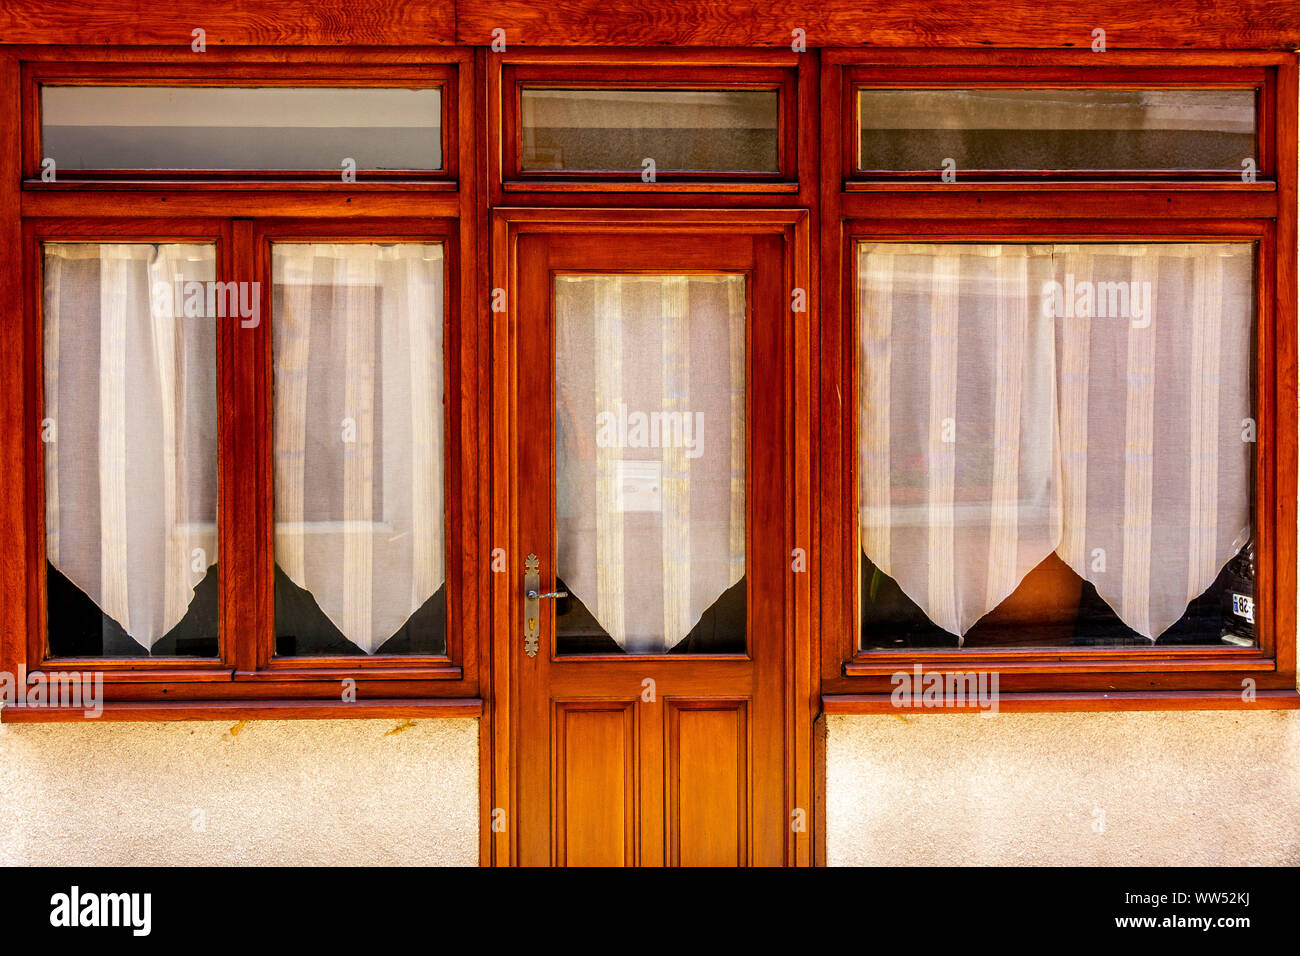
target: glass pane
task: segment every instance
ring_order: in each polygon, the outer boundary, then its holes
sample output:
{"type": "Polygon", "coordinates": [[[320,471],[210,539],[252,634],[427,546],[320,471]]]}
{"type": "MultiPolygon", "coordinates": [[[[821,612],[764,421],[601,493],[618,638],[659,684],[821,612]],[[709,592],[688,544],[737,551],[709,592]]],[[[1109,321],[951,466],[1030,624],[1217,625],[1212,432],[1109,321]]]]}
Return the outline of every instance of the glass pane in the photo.
{"type": "Polygon", "coordinates": [[[1241,174],[1243,160],[1257,160],[1254,90],[950,90],[860,90],[859,95],[860,170],[941,171],[951,159],[959,176],[963,170],[1214,170],[1241,174]]]}
{"type": "Polygon", "coordinates": [[[1038,244],[997,245],[874,243],[859,246],[859,476],[862,647],[867,648],[1050,646],[1255,646],[1253,524],[1255,431],[1253,405],[1254,249],[1251,243],[1038,244]]]}
{"type": "Polygon", "coordinates": [[[446,652],[446,595],[444,475],[444,259],[441,244],[275,243],[272,247],[272,317],[274,380],[275,620],[277,654],[285,656],[384,654],[442,654],[446,652]]]}
{"type": "Polygon", "coordinates": [[[688,171],[778,173],[778,93],[774,90],[587,90],[523,89],[521,95],[522,121],[522,170],[600,171],[642,173],[646,158],[654,161],[656,173],[688,171]]]}
{"type": "Polygon", "coordinates": [[[746,312],[744,275],[560,275],[555,278],[557,588],[570,594],[556,603],[558,653],[743,653],[745,649],[745,370],[746,312]]]}
{"type": "Polygon", "coordinates": [[[56,657],[218,656],[216,316],[210,295],[192,293],[214,287],[216,255],[212,245],[129,243],[46,243],[43,250],[43,326],[44,400],[42,425],[49,653],[56,657]]]}
{"type": "Polygon", "coordinates": [[[258,170],[326,171],[341,174],[344,160],[352,159],[357,170],[441,170],[441,95],[439,89],[359,88],[290,88],[42,86],[42,156],[55,159],[57,169],[258,170]]]}

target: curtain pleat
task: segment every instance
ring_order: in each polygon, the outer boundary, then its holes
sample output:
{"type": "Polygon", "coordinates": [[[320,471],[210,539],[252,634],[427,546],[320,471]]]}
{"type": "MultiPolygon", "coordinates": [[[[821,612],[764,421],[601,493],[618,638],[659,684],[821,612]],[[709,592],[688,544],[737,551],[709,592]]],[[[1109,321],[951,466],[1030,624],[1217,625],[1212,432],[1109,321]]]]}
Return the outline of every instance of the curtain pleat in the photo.
{"type": "MultiPolygon", "coordinates": [[[[1150,636],[1151,549],[1154,466],[1155,380],[1155,344],[1154,325],[1143,327],[1129,321],[1127,335],[1127,373],[1124,430],[1124,507],[1122,569],[1119,617],[1137,632],[1150,636]]],[[[1139,255],[1131,261],[1132,276],[1140,288],[1143,281],[1154,282],[1159,268],[1148,269],[1152,259],[1139,255]]],[[[1159,301],[1158,290],[1153,293],[1153,301],[1159,301]]]]}
{"type": "MultiPolygon", "coordinates": [[[[619,646],[625,646],[627,640],[624,597],[625,561],[624,527],[621,491],[620,453],[617,445],[597,442],[596,500],[597,584],[595,615],[619,646]]],[[[596,348],[592,354],[597,405],[604,409],[618,409],[624,406],[622,391],[622,278],[614,275],[595,278],[595,310],[596,348]]]]}
{"type": "MultiPolygon", "coordinates": [[[[143,310],[137,290],[140,266],[146,267],[152,248],[125,246],[101,246],[99,401],[100,416],[99,449],[99,481],[102,607],[130,634],[137,633],[143,622],[130,604],[127,497],[127,324],[133,315],[148,314],[147,308],[143,310]]],[[[162,598],[166,588],[159,588],[156,597],[162,598]]],[[[159,447],[159,458],[166,455],[159,447]]]]}

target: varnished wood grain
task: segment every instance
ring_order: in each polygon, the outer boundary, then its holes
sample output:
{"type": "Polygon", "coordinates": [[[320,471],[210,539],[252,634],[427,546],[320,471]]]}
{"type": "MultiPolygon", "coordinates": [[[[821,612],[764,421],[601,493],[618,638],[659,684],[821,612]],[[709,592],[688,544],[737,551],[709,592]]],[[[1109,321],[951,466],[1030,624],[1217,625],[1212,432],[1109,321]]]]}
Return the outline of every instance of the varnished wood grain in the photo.
{"type": "Polygon", "coordinates": [[[530,206],[688,208],[719,204],[730,207],[813,206],[817,141],[816,57],[778,50],[563,48],[538,49],[521,47],[487,55],[487,159],[491,206],[530,206]],[[780,173],[719,176],[701,173],[662,176],[656,184],[641,183],[638,177],[603,177],[571,172],[524,173],[520,168],[518,90],[524,83],[560,87],[603,85],[615,87],[647,84],[699,88],[759,81],[780,84],[780,173]]]}
{"type": "Polygon", "coordinates": [[[34,708],[6,707],[0,710],[0,723],[35,723],[91,720],[100,721],[142,721],[365,718],[374,719],[435,718],[477,718],[482,713],[482,701],[476,698],[457,699],[374,699],[354,702],[282,699],[263,702],[240,700],[193,703],[173,701],[141,702],[111,701],[103,704],[103,712],[98,717],[88,718],[80,708],[34,708]]]}
{"type": "MultiPolygon", "coordinates": [[[[577,825],[569,815],[568,776],[552,731],[556,708],[632,699],[637,714],[638,790],[634,823],[639,864],[672,863],[682,848],[669,834],[670,818],[703,789],[711,750],[699,738],[671,740],[665,701],[726,698],[731,724],[743,714],[745,727],[731,732],[734,774],[744,774],[744,797],[737,792],[727,826],[733,842],[693,844],[687,855],[702,862],[731,848],[748,862],[771,864],[794,862],[788,819],[797,783],[789,768],[796,756],[789,670],[794,662],[789,542],[800,504],[791,492],[794,367],[789,283],[808,268],[793,263],[808,247],[793,240],[804,213],[518,210],[498,215],[494,284],[508,290],[509,308],[494,365],[503,372],[494,387],[494,406],[509,409],[498,422],[498,447],[509,468],[497,493],[497,514],[506,514],[512,569],[501,594],[510,614],[496,623],[497,644],[508,656],[512,787],[493,796],[495,806],[511,800],[514,863],[535,864],[570,859],[567,831],[577,825]],[[554,585],[554,478],[553,329],[550,276],[557,270],[644,271],[647,261],[659,272],[695,270],[749,273],[746,572],[750,652],[748,656],[630,655],[579,659],[553,656],[553,614],[543,614],[540,652],[531,658],[522,651],[519,587],[524,553],[542,555],[542,586],[554,585]],[[641,700],[646,676],[656,681],[656,700],[641,700]],[[687,781],[687,790],[671,791],[673,781],[687,781]]],[[[611,821],[601,816],[591,824],[611,842],[611,821]]],[[[609,790],[612,769],[595,774],[609,790]]],[[[693,801],[686,814],[712,813],[693,801]]],[[[596,859],[587,843],[581,859],[596,859]]]]}
{"type": "Polygon", "coordinates": [[[1277,638],[1275,651],[1279,673],[1295,678],[1297,671],[1297,482],[1300,469],[1300,424],[1297,413],[1300,346],[1297,341],[1297,303],[1300,287],[1297,278],[1297,206],[1300,201],[1298,174],[1300,135],[1297,103],[1300,99],[1297,58],[1293,56],[1279,68],[1276,89],[1276,145],[1279,212],[1276,222],[1274,300],[1278,305],[1274,318],[1275,335],[1270,360],[1274,376],[1274,409],[1272,427],[1275,437],[1275,494],[1271,516],[1274,553],[1272,567],[1273,631],[1277,638]]]}
{"type": "Polygon", "coordinates": [[[631,866],[639,863],[636,847],[638,815],[638,768],[636,699],[623,701],[557,702],[554,713],[553,772],[555,818],[554,845],[551,863],[569,866],[631,866]]]}
{"type": "Polygon", "coordinates": [[[749,739],[745,702],[672,700],[667,702],[667,786],[669,859],[674,866],[739,866],[748,863],[749,739]]]}
{"type": "Polygon", "coordinates": [[[1105,28],[1107,49],[1195,48],[1210,49],[1278,49],[1300,43],[1300,12],[1287,0],[1222,0],[1191,6],[1165,5],[1154,0],[1103,0],[1000,4],[982,0],[917,0],[872,7],[840,0],[743,0],[725,4],[710,0],[678,0],[653,6],[624,0],[378,0],[319,0],[308,5],[297,0],[226,0],[216,3],[185,0],[163,6],[142,2],[91,0],[73,5],[52,0],[13,0],[0,10],[0,43],[49,44],[121,43],[174,45],[189,50],[195,27],[206,29],[209,47],[294,44],[373,46],[406,46],[455,43],[486,48],[501,29],[508,45],[694,47],[735,46],[791,48],[793,29],[803,29],[808,47],[1050,47],[1090,50],[1094,28],[1105,28]]]}
{"type": "MultiPolygon", "coordinates": [[[[998,699],[998,711],[1038,713],[1155,710],[1263,710],[1300,709],[1300,693],[1293,689],[1259,691],[1254,702],[1243,702],[1240,691],[1125,691],[1102,693],[1045,692],[1036,694],[1022,693],[1000,693],[998,699]]],[[[940,708],[896,707],[889,693],[879,694],[839,694],[822,696],[822,711],[828,715],[911,715],[969,712],[978,712],[978,706],[940,708]]]]}
{"type": "Polygon", "coordinates": [[[1049,0],[996,3],[985,0],[923,0],[871,5],[834,0],[675,0],[671,3],[647,4],[624,0],[457,0],[456,41],[472,45],[488,45],[494,29],[504,29],[507,45],[766,46],[790,48],[793,29],[803,29],[809,47],[893,46],[927,48],[944,46],[1057,47],[1091,50],[1094,28],[1105,28],[1107,49],[1193,48],[1294,48],[1300,41],[1300,8],[1288,0],[1228,0],[1180,5],[1151,0],[1049,0]]]}
{"type": "Polygon", "coordinates": [[[208,48],[224,46],[300,44],[396,45],[447,44],[454,42],[455,3],[450,0],[243,0],[171,0],[165,4],[145,0],[84,0],[75,4],[53,0],[10,0],[0,7],[0,43],[65,44],[172,44],[188,49],[193,41],[192,30],[205,29],[208,48]]]}
{"type": "MultiPolygon", "coordinates": [[[[25,356],[24,260],[19,188],[20,128],[14,121],[0,125],[0,319],[0,488],[4,488],[0,498],[0,671],[15,675],[27,659],[28,619],[28,550],[26,456],[35,433],[29,436],[26,429],[25,356]]],[[[15,57],[0,52],[0,114],[13,118],[20,114],[20,65],[15,57]]]]}

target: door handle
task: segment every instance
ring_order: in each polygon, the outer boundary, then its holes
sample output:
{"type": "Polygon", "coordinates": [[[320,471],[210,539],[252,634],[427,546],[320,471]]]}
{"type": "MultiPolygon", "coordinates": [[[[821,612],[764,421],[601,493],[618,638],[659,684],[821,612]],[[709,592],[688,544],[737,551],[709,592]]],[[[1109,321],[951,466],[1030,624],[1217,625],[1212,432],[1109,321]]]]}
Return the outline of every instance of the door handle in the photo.
{"type": "Polygon", "coordinates": [[[557,599],[567,597],[567,591],[540,592],[539,560],[536,554],[529,554],[525,561],[524,590],[525,601],[524,608],[525,625],[524,630],[524,645],[526,654],[530,657],[534,657],[538,650],[540,627],[540,616],[539,601],[547,599],[557,599]]]}

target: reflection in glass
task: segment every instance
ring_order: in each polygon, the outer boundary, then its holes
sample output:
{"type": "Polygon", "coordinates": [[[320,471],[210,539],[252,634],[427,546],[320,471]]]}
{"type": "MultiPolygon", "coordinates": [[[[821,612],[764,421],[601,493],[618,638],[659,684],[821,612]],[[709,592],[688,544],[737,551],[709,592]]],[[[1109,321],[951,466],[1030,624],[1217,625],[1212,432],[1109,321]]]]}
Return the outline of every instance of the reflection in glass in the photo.
{"type": "Polygon", "coordinates": [[[557,605],[557,649],[561,653],[745,652],[745,277],[740,275],[560,275],[555,278],[557,587],[571,593],[557,605]]]}
{"type": "Polygon", "coordinates": [[[282,656],[358,654],[442,654],[446,651],[444,505],[443,251],[439,244],[276,243],[272,246],[274,395],[275,597],[276,652],[282,656]]]}
{"type": "Polygon", "coordinates": [[[1241,174],[1243,160],[1257,160],[1255,90],[1067,90],[950,89],[944,90],[859,90],[859,170],[940,171],[950,159],[960,177],[963,171],[1002,170],[1216,170],[1241,174]]]}
{"type": "Polygon", "coordinates": [[[441,170],[441,94],[439,89],[362,88],[42,86],[42,155],[54,159],[60,171],[132,169],[181,170],[270,170],[327,171],[339,175],[347,158],[360,170],[441,170]]]}
{"type": "Polygon", "coordinates": [[[1253,454],[1253,381],[1254,249],[1252,243],[1026,244],[863,243],[859,248],[859,487],[863,647],[1254,645],[1253,454]]]}
{"type": "Polygon", "coordinates": [[[654,161],[656,173],[693,171],[778,172],[778,95],[776,90],[573,90],[524,88],[521,93],[522,129],[522,170],[600,171],[642,173],[646,158],[654,161]]]}
{"type": "Polygon", "coordinates": [[[44,467],[48,648],[53,657],[218,656],[216,313],[207,311],[208,296],[184,293],[210,288],[215,278],[216,249],[208,244],[94,243],[46,243],[43,250],[43,332],[44,398],[41,432],[44,467]]]}

